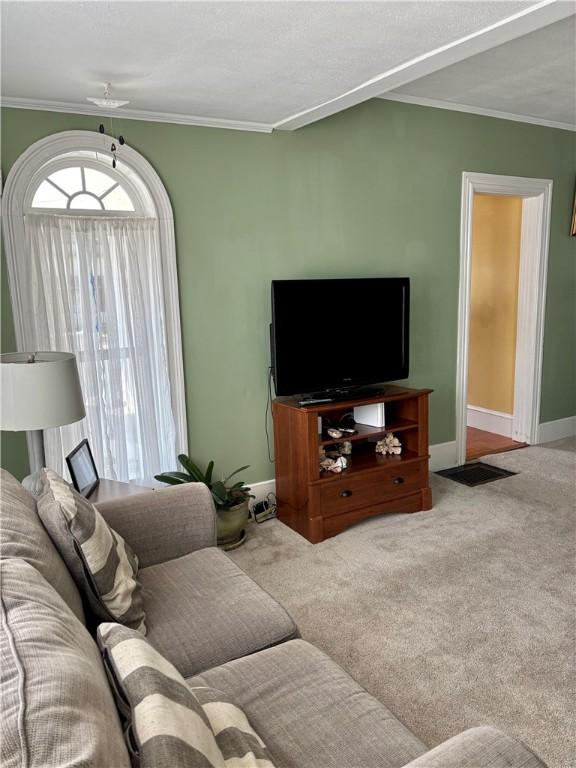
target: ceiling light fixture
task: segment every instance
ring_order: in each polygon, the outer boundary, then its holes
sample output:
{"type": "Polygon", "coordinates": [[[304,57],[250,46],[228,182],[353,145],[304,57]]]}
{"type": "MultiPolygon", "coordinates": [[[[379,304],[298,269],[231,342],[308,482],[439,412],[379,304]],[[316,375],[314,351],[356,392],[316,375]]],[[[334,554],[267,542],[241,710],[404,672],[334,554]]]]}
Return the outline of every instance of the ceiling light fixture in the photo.
{"type": "Polygon", "coordinates": [[[111,84],[106,82],[104,90],[104,98],[98,97],[87,97],[87,100],[104,109],[114,109],[129,104],[129,100],[119,100],[110,98],[111,92],[111,84]]]}
{"type": "MultiPolygon", "coordinates": [[[[128,100],[119,100],[110,98],[111,92],[111,85],[108,81],[104,88],[104,98],[87,97],[87,100],[104,109],[112,110],[130,103],[128,100]]],[[[112,141],[110,148],[112,156],[112,167],[116,169],[118,159],[116,154],[117,150],[116,142],[112,141]]],[[[105,127],[102,122],[98,129],[101,134],[105,134],[105,127]]],[[[124,146],[125,140],[121,134],[118,138],[118,143],[124,146]]],[[[113,134],[113,119],[110,114],[110,134],[113,134]]]]}

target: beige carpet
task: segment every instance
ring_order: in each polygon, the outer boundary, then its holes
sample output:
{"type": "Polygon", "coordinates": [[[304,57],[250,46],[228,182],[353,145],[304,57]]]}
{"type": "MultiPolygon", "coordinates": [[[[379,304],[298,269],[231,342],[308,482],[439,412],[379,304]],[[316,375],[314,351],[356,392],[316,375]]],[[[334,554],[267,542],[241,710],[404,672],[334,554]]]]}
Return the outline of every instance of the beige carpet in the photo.
{"type": "Polygon", "coordinates": [[[490,723],[528,743],[552,768],[576,767],[574,586],[575,544],[575,441],[568,440],[488,457],[489,462],[521,474],[472,489],[433,475],[434,509],[428,512],[405,515],[384,515],[362,523],[316,546],[275,520],[250,527],[250,540],[232,556],[252,577],[276,597],[293,615],[304,637],[326,651],[431,747],[468,727],[490,723]]]}

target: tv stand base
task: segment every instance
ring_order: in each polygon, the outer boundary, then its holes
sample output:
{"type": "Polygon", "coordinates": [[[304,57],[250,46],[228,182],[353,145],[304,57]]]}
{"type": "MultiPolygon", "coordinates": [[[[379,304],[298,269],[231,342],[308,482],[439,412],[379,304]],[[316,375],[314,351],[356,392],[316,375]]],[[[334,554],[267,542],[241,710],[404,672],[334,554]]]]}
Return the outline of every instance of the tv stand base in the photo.
{"type": "MultiPolygon", "coordinates": [[[[422,511],[431,509],[432,499],[429,485],[428,402],[429,389],[417,390],[388,385],[385,392],[356,399],[347,391],[345,400],[303,404],[295,398],[276,398],[272,408],[274,418],[277,510],[278,518],[313,543],[319,542],[368,517],[385,513],[422,511]],[[382,402],[385,406],[386,425],[381,427],[357,424],[354,434],[335,439],[324,429],[320,434],[318,418],[322,418],[323,426],[340,423],[354,407],[382,402]],[[320,465],[321,449],[329,451],[339,442],[350,442],[347,467],[339,474],[323,471],[320,465]],[[402,448],[400,455],[380,455],[375,446],[390,431],[399,438],[402,448]]],[[[324,398],[333,397],[331,393],[322,393],[324,398]]]]}
{"type": "Polygon", "coordinates": [[[278,519],[297,532],[313,544],[318,543],[343,531],[366,518],[386,513],[409,513],[432,510],[432,501],[431,490],[427,488],[406,496],[398,500],[385,501],[366,508],[328,517],[319,516],[312,518],[306,518],[288,506],[283,506],[278,512],[278,519]]]}

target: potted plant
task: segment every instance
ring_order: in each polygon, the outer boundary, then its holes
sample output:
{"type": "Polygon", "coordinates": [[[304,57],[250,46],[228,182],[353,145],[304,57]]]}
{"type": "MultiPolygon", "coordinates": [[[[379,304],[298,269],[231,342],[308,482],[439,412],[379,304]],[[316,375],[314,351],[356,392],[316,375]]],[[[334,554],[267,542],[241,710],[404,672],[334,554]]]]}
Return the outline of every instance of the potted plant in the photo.
{"type": "Polygon", "coordinates": [[[239,473],[247,469],[250,465],[246,465],[234,471],[222,480],[213,481],[214,461],[209,462],[204,473],[186,454],[180,454],[178,459],[185,472],[173,471],[165,472],[155,476],[156,480],[172,485],[193,482],[200,482],[206,485],[211,492],[217,511],[217,538],[218,546],[225,550],[231,550],[241,545],[245,539],[245,529],[249,516],[249,499],[254,497],[250,494],[250,488],[241,480],[230,485],[230,480],[239,473]]]}

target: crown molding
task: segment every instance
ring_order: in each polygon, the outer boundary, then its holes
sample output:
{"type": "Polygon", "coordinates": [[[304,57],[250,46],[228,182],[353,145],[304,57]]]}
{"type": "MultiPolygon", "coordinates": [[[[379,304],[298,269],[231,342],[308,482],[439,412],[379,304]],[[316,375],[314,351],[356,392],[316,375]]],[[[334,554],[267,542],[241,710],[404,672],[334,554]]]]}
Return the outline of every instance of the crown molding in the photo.
{"type": "Polygon", "coordinates": [[[126,109],[121,108],[109,111],[93,106],[71,102],[43,100],[3,96],[1,100],[1,107],[89,115],[145,121],[178,124],[183,125],[269,133],[273,131],[273,125],[259,122],[241,121],[153,111],[126,109]]]}
{"type": "MultiPolygon", "coordinates": [[[[270,133],[274,130],[294,130],[332,115],[375,97],[388,98],[385,94],[439,70],[561,20],[576,14],[574,3],[563,0],[541,0],[517,13],[478,31],[424,54],[387,71],[328,101],[306,110],[291,115],[275,123],[245,121],[154,111],[120,108],[107,113],[96,106],[71,102],[32,99],[6,96],[2,98],[2,106],[12,108],[91,115],[102,117],[111,116],[126,119],[255,132],[270,133]]],[[[420,99],[416,102],[410,102],[406,103],[419,103],[423,105],[485,115],[569,130],[575,130],[571,125],[511,114],[460,105],[447,106],[445,102],[420,99]]],[[[402,101],[395,93],[390,99],[402,101]]]]}
{"type": "Polygon", "coordinates": [[[541,118],[500,111],[491,109],[452,102],[409,95],[393,93],[385,93],[377,98],[384,100],[394,101],[422,106],[466,113],[530,124],[551,128],[576,132],[576,125],[568,123],[548,120],[541,118]]]}
{"type": "Polygon", "coordinates": [[[541,0],[506,18],[484,28],[399,65],[326,102],[288,117],[273,125],[274,129],[287,130],[294,130],[327,117],[402,86],[451,65],[571,16],[576,12],[574,4],[563,0],[541,0]]]}

